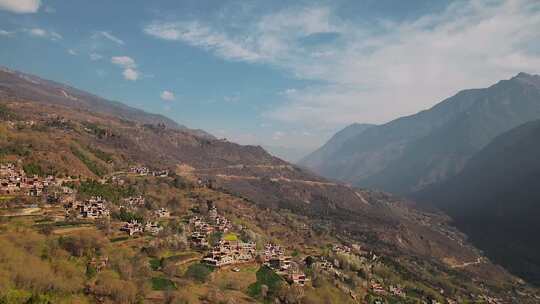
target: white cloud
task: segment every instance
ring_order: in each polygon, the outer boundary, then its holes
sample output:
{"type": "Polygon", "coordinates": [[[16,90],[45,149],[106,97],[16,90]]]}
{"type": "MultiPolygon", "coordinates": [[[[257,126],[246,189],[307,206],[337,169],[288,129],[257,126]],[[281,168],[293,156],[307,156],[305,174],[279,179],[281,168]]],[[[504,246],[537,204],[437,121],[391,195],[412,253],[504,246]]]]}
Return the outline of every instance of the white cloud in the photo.
{"type": "Polygon", "coordinates": [[[111,33],[107,31],[97,31],[99,32],[95,32],[92,36],[93,39],[104,38],[115,43],[119,45],[125,45],[125,42],[121,39],[111,33]]]}
{"type": "Polygon", "coordinates": [[[90,59],[93,61],[97,61],[102,59],[104,57],[100,54],[96,53],[92,53],[90,54],[89,55],[90,59]]]}
{"type": "Polygon", "coordinates": [[[172,92],[165,90],[160,94],[160,98],[165,101],[173,101],[175,100],[175,96],[172,92]]]}
{"type": "Polygon", "coordinates": [[[139,72],[136,70],[131,68],[127,68],[123,71],[123,75],[126,80],[134,81],[138,80],[139,76],[139,72]]]}
{"type": "Polygon", "coordinates": [[[343,26],[336,23],[327,7],[294,8],[263,16],[251,24],[245,26],[245,32],[239,29],[230,33],[198,21],[185,21],[179,22],[155,21],[145,26],[144,33],[165,40],[178,41],[213,52],[218,56],[227,59],[244,61],[269,63],[281,65],[280,61],[297,60],[299,54],[295,48],[298,44],[298,39],[307,37],[314,34],[329,33],[338,33],[344,30],[343,26]]]}
{"type": "Polygon", "coordinates": [[[128,56],[116,56],[111,58],[111,63],[112,63],[121,67],[124,69],[122,74],[126,80],[135,81],[139,79],[140,74],[138,70],[136,69],[137,67],[135,60],[128,56]]]}
{"type": "Polygon", "coordinates": [[[69,54],[74,56],[78,54],[77,53],[76,51],[72,49],[69,49],[67,50],[68,54],[69,54]]]}
{"type": "Polygon", "coordinates": [[[285,135],[283,132],[279,131],[275,131],[272,135],[272,139],[275,141],[278,141],[282,139],[285,135]]]}
{"type": "Polygon", "coordinates": [[[423,17],[410,22],[382,24],[381,33],[366,36],[362,30],[349,30],[344,34],[352,39],[342,49],[334,48],[334,54],[323,61],[314,61],[286,66],[302,78],[324,80],[329,84],[305,88],[288,97],[286,104],[265,114],[275,119],[292,122],[300,121],[306,124],[326,124],[330,126],[337,126],[356,121],[381,123],[405,114],[410,114],[431,106],[461,89],[487,86],[501,79],[507,78],[520,71],[536,72],[540,71],[540,54],[533,49],[539,47],[540,31],[540,12],[538,2],[518,0],[499,3],[480,1],[463,2],[450,6],[442,13],[423,17]]]}
{"type": "Polygon", "coordinates": [[[12,31],[0,30],[0,36],[8,37],[13,35],[15,33],[12,31]]]}
{"type": "Polygon", "coordinates": [[[315,85],[283,92],[281,105],[264,113],[263,117],[293,124],[331,129],[353,122],[368,122],[381,123],[402,115],[413,113],[428,107],[461,89],[486,86],[521,71],[536,73],[540,70],[540,2],[533,0],[509,0],[503,1],[476,0],[455,2],[442,11],[404,21],[380,20],[367,23],[340,17],[330,8],[321,6],[291,8],[266,15],[244,18],[247,22],[231,30],[226,25],[198,20],[186,22],[174,22],[154,21],[144,28],[145,33],[164,40],[177,41],[206,50],[224,59],[268,64],[279,68],[300,79],[315,80],[315,85]],[[322,33],[335,33],[336,40],[315,46],[308,45],[303,41],[322,33]]]}
{"type": "Polygon", "coordinates": [[[287,89],[281,92],[278,93],[281,95],[290,96],[294,95],[297,91],[296,89],[292,88],[288,89],[287,89]]]}
{"type": "Polygon", "coordinates": [[[161,39],[168,40],[175,40],[182,41],[196,47],[200,47],[205,49],[214,51],[221,56],[225,58],[230,59],[249,61],[255,61],[260,59],[261,55],[248,47],[234,41],[224,33],[216,32],[206,26],[202,25],[197,22],[189,22],[167,23],[155,22],[145,27],[144,31],[148,34],[161,39]]]}
{"type": "Polygon", "coordinates": [[[31,35],[41,37],[45,37],[47,35],[47,31],[44,30],[39,28],[35,28],[28,30],[28,32],[31,35]]]}
{"type": "Polygon", "coordinates": [[[421,16],[400,21],[385,19],[371,20],[345,19],[342,14],[338,15],[330,6],[292,7],[265,15],[255,11],[236,11],[241,16],[228,16],[219,20],[155,21],[144,27],[145,33],[156,38],[183,43],[209,52],[222,59],[269,65],[302,80],[313,80],[310,85],[278,92],[277,97],[281,99],[277,105],[261,113],[261,118],[279,127],[285,134],[280,136],[270,131],[252,138],[245,135],[243,142],[260,142],[262,136],[268,141],[280,138],[278,143],[291,146],[309,146],[330,136],[336,129],[353,122],[383,123],[397,117],[414,113],[429,107],[463,89],[487,86],[521,72],[540,73],[540,2],[533,0],[459,0],[438,11],[421,16]],[[293,129],[310,130],[315,136],[292,132],[293,129]],[[326,43],[320,37],[334,37],[326,43]]]}
{"type": "Polygon", "coordinates": [[[111,58],[111,63],[118,65],[125,68],[134,68],[136,67],[135,60],[128,56],[116,56],[111,58]]]}
{"type": "Polygon", "coordinates": [[[223,100],[229,103],[236,103],[240,101],[240,97],[237,95],[233,95],[229,96],[226,96],[222,99],[225,99],[223,100]]]}
{"type": "Polygon", "coordinates": [[[36,13],[39,9],[41,2],[40,0],[0,0],[0,10],[5,10],[10,12],[22,14],[25,13],[36,13]]]}
{"type": "Polygon", "coordinates": [[[63,37],[58,33],[54,31],[51,31],[40,28],[33,28],[29,29],[24,29],[23,31],[27,32],[30,36],[48,39],[53,41],[57,41],[63,39],[63,37]]]}

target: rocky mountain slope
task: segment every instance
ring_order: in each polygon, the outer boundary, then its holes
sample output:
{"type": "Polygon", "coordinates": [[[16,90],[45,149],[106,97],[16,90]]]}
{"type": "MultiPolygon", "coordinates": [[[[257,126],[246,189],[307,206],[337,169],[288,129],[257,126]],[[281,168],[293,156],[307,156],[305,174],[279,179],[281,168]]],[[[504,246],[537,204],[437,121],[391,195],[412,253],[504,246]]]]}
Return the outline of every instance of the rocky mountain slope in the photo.
{"type": "Polygon", "coordinates": [[[506,266],[521,276],[540,284],[540,250],[537,233],[540,229],[538,218],[540,214],[540,191],[537,186],[540,180],[540,140],[540,121],[538,120],[520,126],[499,136],[472,158],[457,176],[441,184],[432,186],[417,194],[417,198],[430,206],[435,206],[444,210],[453,217],[455,224],[469,235],[474,242],[496,261],[506,266]]]}
{"type": "Polygon", "coordinates": [[[451,256],[459,260],[468,260],[477,254],[472,248],[463,247],[442,232],[432,231],[430,227],[446,221],[444,217],[432,215],[433,223],[419,225],[414,221],[424,216],[406,208],[401,200],[380,193],[357,189],[326,180],[274,157],[258,146],[242,146],[222,140],[202,138],[181,130],[171,129],[156,125],[139,125],[109,116],[92,114],[67,107],[24,101],[4,103],[4,111],[15,117],[3,125],[4,134],[0,141],[3,154],[15,154],[22,158],[24,164],[35,166],[44,174],[78,176],[99,179],[113,172],[124,171],[132,166],[141,165],[156,169],[168,169],[190,179],[203,181],[250,200],[266,208],[293,210],[300,214],[312,216],[349,227],[356,236],[385,239],[379,244],[396,245],[406,251],[427,256],[444,258],[448,255],[442,248],[453,248],[451,256]],[[419,229],[433,236],[423,240],[419,234],[411,232],[419,229]]]}
{"type": "Polygon", "coordinates": [[[338,152],[344,143],[350,139],[355,137],[374,125],[370,124],[359,124],[355,123],[348,126],[343,129],[335,134],[320,148],[306,156],[298,162],[299,165],[313,168],[318,168],[324,166],[324,163],[336,153],[338,152]]]}
{"type": "Polygon", "coordinates": [[[421,272],[434,268],[445,275],[455,277],[455,273],[469,284],[480,281],[495,289],[500,288],[506,292],[518,280],[487,260],[467,242],[464,235],[446,224],[450,220],[442,215],[411,209],[404,200],[381,192],[364,190],[327,180],[272,156],[258,146],[244,146],[198,134],[182,128],[170,127],[163,123],[140,123],[108,111],[96,112],[59,101],[46,90],[42,93],[41,84],[16,76],[27,83],[12,86],[3,84],[0,112],[0,155],[2,159],[17,163],[39,175],[71,176],[102,181],[127,171],[134,166],[144,166],[154,169],[169,169],[178,179],[206,185],[211,189],[239,198],[261,210],[271,210],[280,214],[290,214],[307,219],[297,229],[309,229],[351,243],[360,243],[363,249],[407,260],[408,272],[413,271],[418,280],[429,277],[421,272]],[[20,89],[34,87],[32,96],[21,97],[20,89]]]}
{"type": "Polygon", "coordinates": [[[302,164],[325,176],[350,182],[356,185],[380,189],[396,193],[405,194],[420,190],[426,186],[446,179],[460,172],[468,159],[492,140],[496,136],[521,124],[540,117],[540,76],[521,73],[511,79],[502,81],[485,89],[464,90],[429,109],[410,116],[400,118],[383,125],[370,128],[343,143],[336,151],[324,159],[313,162],[307,161],[302,164]]]}
{"type": "Polygon", "coordinates": [[[9,69],[4,67],[0,67],[0,97],[5,98],[14,98],[24,100],[31,100],[42,103],[62,105],[75,109],[112,115],[120,118],[137,122],[143,124],[163,124],[170,128],[180,129],[192,132],[201,136],[212,137],[211,135],[201,130],[191,130],[164,116],[157,114],[148,113],[138,109],[130,107],[122,103],[105,99],[90,93],[59,83],[28,74],[9,69]]]}

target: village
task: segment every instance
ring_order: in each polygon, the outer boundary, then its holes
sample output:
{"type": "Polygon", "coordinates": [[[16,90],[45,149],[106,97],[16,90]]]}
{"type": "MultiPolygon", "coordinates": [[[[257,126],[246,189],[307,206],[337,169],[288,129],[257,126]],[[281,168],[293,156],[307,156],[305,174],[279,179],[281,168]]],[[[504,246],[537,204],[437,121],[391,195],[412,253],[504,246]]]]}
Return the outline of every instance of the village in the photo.
{"type": "MultiPolygon", "coordinates": [[[[308,281],[306,274],[301,271],[290,256],[286,256],[280,246],[269,243],[265,244],[263,250],[257,250],[255,242],[244,242],[238,239],[235,233],[229,233],[233,227],[228,219],[218,214],[218,209],[209,202],[208,221],[197,216],[191,218],[189,222],[192,233],[190,239],[192,246],[199,249],[208,249],[208,253],[204,258],[202,262],[211,266],[217,267],[221,267],[246,263],[254,263],[260,256],[262,264],[272,269],[290,283],[302,286],[308,281]],[[224,237],[217,241],[212,247],[207,238],[214,232],[223,233],[224,237]]],[[[232,268],[233,271],[238,268],[232,268]]]]}
{"type": "Polygon", "coordinates": [[[0,164],[0,194],[18,194],[22,193],[28,196],[38,197],[46,193],[49,186],[56,185],[60,185],[63,181],[57,180],[52,175],[45,178],[41,178],[36,175],[28,176],[23,170],[12,163],[0,164]]]}
{"type": "MultiPolygon", "coordinates": [[[[203,214],[196,212],[180,216],[185,222],[187,231],[189,246],[202,254],[200,263],[216,269],[235,272],[240,271],[239,266],[253,264],[270,269],[288,283],[301,288],[310,284],[312,278],[304,271],[310,268],[310,274],[314,271],[335,280],[337,287],[347,294],[355,301],[362,303],[356,293],[346,283],[352,278],[344,269],[338,258],[357,260],[359,266],[366,275],[364,288],[372,294],[373,303],[384,303],[386,296],[404,300],[408,297],[402,286],[395,284],[387,284],[385,280],[373,274],[373,268],[382,261],[375,253],[363,251],[360,245],[336,243],[331,245],[327,254],[317,255],[294,256],[281,246],[271,242],[257,244],[252,240],[243,240],[238,237],[244,228],[233,224],[226,216],[222,215],[211,200],[199,202],[208,211],[203,214]]],[[[28,197],[51,204],[61,206],[64,212],[63,219],[67,221],[86,221],[97,224],[101,220],[111,220],[112,214],[120,212],[124,214],[132,215],[148,206],[146,197],[142,194],[126,197],[114,204],[101,196],[81,198],[75,189],[67,186],[77,180],[73,178],[40,177],[36,175],[28,176],[22,168],[13,162],[0,165],[0,194],[28,197]]],[[[167,207],[159,206],[149,211],[144,218],[125,218],[116,225],[118,232],[123,233],[130,238],[137,238],[146,235],[156,237],[162,232],[167,221],[177,217],[167,207]]],[[[170,174],[168,170],[151,170],[143,166],[130,167],[127,173],[137,176],[166,177],[170,174]]],[[[94,257],[88,265],[97,271],[107,267],[108,257],[94,257]]],[[[103,179],[99,182],[121,185],[126,182],[115,173],[111,178],[103,179]]],[[[481,294],[482,299],[491,304],[501,304],[501,300],[481,294]]],[[[446,303],[458,303],[454,299],[446,298],[446,303]]],[[[439,304],[438,300],[432,299],[425,303],[439,304]]],[[[205,183],[198,181],[197,186],[208,187],[205,183]]]]}

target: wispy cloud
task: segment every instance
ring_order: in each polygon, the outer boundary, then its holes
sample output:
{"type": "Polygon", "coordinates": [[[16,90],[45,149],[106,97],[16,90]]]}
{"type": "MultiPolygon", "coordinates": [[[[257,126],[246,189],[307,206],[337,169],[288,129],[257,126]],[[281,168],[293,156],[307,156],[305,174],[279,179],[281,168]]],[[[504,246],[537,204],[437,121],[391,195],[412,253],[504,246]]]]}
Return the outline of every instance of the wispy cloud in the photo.
{"type": "Polygon", "coordinates": [[[261,55],[250,47],[237,42],[232,39],[224,33],[216,32],[208,27],[197,22],[189,22],[167,23],[156,22],[147,26],[144,31],[148,34],[164,40],[182,41],[196,47],[200,47],[209,50],[213,51],[224,58],[248,61],[255,61],[260,59],[261,55]]]}
{"type": "Polygon", "coordinates": [[[63,37],[58,33],[54,31],[50,31],[45,29],[39,28],[32,28],[28,29],[24,29],[23,31],[29,34],[30,36],[35,37],[48,39],[53,41],[57,41],[63,39],[63,37]]]}
{"type": "Polygon", "coordinates": [[[93,61],[97,61],[102,59],[104,57],[100,54],[96,53],[91,53],[90,55],[89,53],[89,58],[93,61]]]}
{"type": "Polygon", "coordinates": [[[67,51],[69,55],[76,56],[77,54],[77,52],[76,51],[72,49],[68,49],[67,51]]]}
{"type": "Polygon", "coordinates": [[[266,15],[246,26],[247,31],[228,32],[197,20],[193,21],[171,22],[155,21],[144,27],[144,33],[165,40],[178,41],[213,52],[218,56],[227,59],[251,62],[260,62],[278,64],[280,60],[292,57],[296,51],[293,46],[298,46],[298,38],[302,38],[319,33],[339,32],[341,28],[332,22],[329,9],[322,7],[313,7],[309,8],[298,8],[291,11],[285,11],[270,15],[266,15]]]}
{"type": "Polygon", "coordinates": [[[16,32],[3,30],[0,29],[0,36],[8,37],[14,35],[15,33],[16,32]]]}
{"type": "Polygon", "coordinates": [[[366,34],[353,29],[345,34],[352,39],[342,48],[333,49],[334,55],[329,56],[326,60],[308,65],[294,65],[290,67],[299,77],[326,80],[326,85],[309,87],[288,96],[286,104],[267,113],[269,117],[284,121],[334,125],[358,121],[379,123],[426,108],[464,88],[485,86],[523,70],[533,72],[540,70],[540,54],[534,51],[539,45],[540,12],[538,2],[530,1],[506,1],[498,3],[483,1],[470,1],[451,5],[442,13],[425,16],[413,21],[399,23],[385,22],[380,25],[382,34],[364,36],[366,39],[353,39],[366,34]]]}
{"type": "Polygon", "coordinates": [[[501,1],[476,0],[455,2],[442,11],[404,21],[379,20],[367,25],[352,19],[345,19],[326,6],[297,7],[244,19],[248,21],[232,30],[226,25],[206,20],[197,20],[173,22],[157,20],[147,25],[143,32],[157,38],[180,42],[203,49],[225,59],[273,65],[300,79],[315,80],[317,84],[281,94],[282,102],[280,106],[264,113],[264,117],[292,123],[330,128],[357,121],[379,123],[426,108],[464,88],[485,86],[520,71],[536,72],[540,71],[540,2],[532,0],[513,0],[501,1]]]}
{"type": "Polygon", "coordinates": [[[285,135],[282,131],[276,131],[272,134],[272,138],[274,141],[278,141],[282,139],[285,135]]]}
{"type": "Polygon", "coordinates": [[[165,90],[160,94],[160,98],[165,101],[173,101],[176,99],[175,94],[169,91],[165,90]]]}
{"type": "Polygon", "coordinates": [[[41,0],[0,0],[0,10],[10,11],[9,12],[21,14],[28,13],[36,13],[39,9],[41,5],[41,0]]]}
{"type": "Polygon", "coordinates": [[[108,31],[96,31],[92,36],[93,39],[98,39],[103,38],[113,42],[119,45],[125,45],[125,42],[121,39],[114,35],[108,31]]]}
{"type": "Polygon", "coordinates": [[[20,28],[9,31],[4,30],[0,29],[0,36],[8,37],[13,36],[21,34],[20,33],[29,35],[30,37],[47,39],[53,41],[63,40],[63,36],[57,32],[37,27],[33,28],[20,28]]]}
{"type": "Polygon", "coordinates": [[[123,68],[123,72],[122,74],[126,80],[135,81],[139,79],[140,74],[138,70],[137,71],[137,66],[135,60],[132,58],[128,56],[116,56],[111,58],[111,63],[115,65],[119,66],[123,68]]]}
{"type": "Polygon", "coordinates": [[[223,100],[229,103],[236,103],[240,101],[240,95],[239,97],[236,93],[235,95],[224,96],[223,100]]]}
{"type": "Polygon", "coordinates": [[[111,58],[111,63],[121,66],[125,68],[135,68],[136,66],[135,60],[128,56],[116,56],[111,58]]]}

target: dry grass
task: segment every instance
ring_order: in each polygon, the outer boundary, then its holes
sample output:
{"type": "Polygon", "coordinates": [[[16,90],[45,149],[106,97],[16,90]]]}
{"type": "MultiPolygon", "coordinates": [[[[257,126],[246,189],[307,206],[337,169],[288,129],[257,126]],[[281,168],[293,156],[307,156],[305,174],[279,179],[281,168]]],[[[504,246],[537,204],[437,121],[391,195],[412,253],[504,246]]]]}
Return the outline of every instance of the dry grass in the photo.
{"type": "Polygon", "coordinates": [[[96,231],[97,229],[93,226],[81,226],[79,227],[65,227],[55,229],[53,232],[56,235],[68,235],[78,233],[84,231],[96,231]]]}

